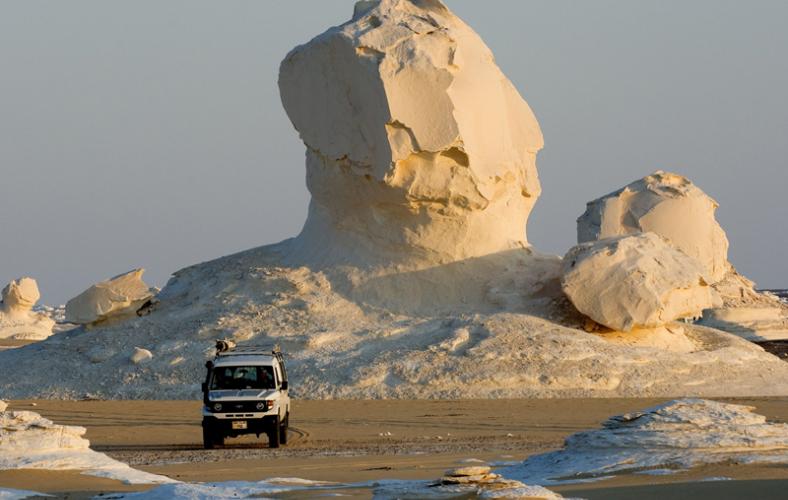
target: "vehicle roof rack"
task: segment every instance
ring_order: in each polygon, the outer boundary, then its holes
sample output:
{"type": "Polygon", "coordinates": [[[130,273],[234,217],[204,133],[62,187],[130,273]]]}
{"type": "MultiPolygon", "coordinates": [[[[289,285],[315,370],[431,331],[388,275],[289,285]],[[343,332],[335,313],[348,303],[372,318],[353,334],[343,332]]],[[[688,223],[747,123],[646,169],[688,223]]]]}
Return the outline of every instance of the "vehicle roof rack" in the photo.
{"type": "Polygon", "coordinates": [[[218,340],[216,343],[216,352],[217,356],[249,355],[281,355],[281,349],[279,344],[249,345],[237,346],[234,341],[228,340],[218,340]]]}

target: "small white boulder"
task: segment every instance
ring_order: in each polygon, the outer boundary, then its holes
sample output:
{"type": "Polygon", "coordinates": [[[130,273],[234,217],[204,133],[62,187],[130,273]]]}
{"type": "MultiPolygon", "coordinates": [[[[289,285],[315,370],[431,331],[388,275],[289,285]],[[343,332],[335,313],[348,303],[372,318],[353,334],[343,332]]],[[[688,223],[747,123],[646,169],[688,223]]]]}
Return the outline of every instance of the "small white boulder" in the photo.
{"type": "Polygon", "coordinates": [[[642,233],[582,244],[571,249],[565,258],[562,280],[563,291],[578,310],[598,323],[615,330],[628,332],[634,328],[652,328],[664,325],[678,318],[699,317],[703,310],[722,303],[717,294],[708,283],[703,267],[697,261],[671,246],[661,237],[653,233],[642,233]]]}
{"type": "Polygon", "coordinates": [[[0,400],[0,412],[5,412],[8,406],[8,404],[4,401],[0,400]]]}
{"type": "Polygon", "coordinates": [[[154,297],[154,292],[141,280],[145,269],[137,269],[96,284],[92,286],[66,304],[66,322],[80,324],[92,324],[112,318],[117,318],[135,314],[143,305],[154,297]]]}
{"type": "Polygon", "coordinates": [[[135,364],[140,364],[152,360],[153,356],[152,352],[146,349],[138,347],[135,347],[134,351],[130,358],[131,361],[135,364]]]}
{"type": "Polygon", "coordinates": [[[722,280],[730,267],[727,261],[728,241],[725,233],[716,220],[714,215],[719,204],[685,177],[672,173],[658,171],[653,174],[632,183],[619,190],[588,203],[586,211],[577,221],[578,243],[591,241],[640,232],[653,232],[665,238],[674,246],[700,262],[712,283],[722,280]]]}

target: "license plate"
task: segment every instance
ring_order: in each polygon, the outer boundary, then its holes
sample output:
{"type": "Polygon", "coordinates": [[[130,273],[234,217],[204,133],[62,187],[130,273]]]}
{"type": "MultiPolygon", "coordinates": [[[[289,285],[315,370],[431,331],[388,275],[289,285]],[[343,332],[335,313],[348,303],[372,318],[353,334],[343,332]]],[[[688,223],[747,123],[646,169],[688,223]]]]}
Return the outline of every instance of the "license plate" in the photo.
{"type": "Polygon", "coordinates": [[[247,429],[247,422],[245,421],[233,421],[232,424],[232,429],[237,430],[247,429]]]}

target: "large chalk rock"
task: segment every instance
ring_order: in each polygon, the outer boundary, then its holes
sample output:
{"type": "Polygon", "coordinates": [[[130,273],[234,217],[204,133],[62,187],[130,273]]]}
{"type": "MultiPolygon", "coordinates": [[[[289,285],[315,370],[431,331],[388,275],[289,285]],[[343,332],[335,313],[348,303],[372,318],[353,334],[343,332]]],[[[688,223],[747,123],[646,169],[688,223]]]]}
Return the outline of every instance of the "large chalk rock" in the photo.
{"type": "Polygon", "coordinates": [[[728,239],[715,218],[717,203],[685,177],[671,173],[658,171],[653,174],[632,183],[619,190],[588,203],[586,211],[577,221],[578,243],[593,241],[616,236],[641,232],[654,232],[665,238],[676,247],[703,264],[706,275],[713,282],[720,281],[730,269],[727,261],[728,239]]]}
{"type": "Polygon", "coordinates": [[[307,184],[312,196],[308,219],[290,256],[314,263],[366,263],[411,261],[446,262],[526,246],[525,222],[541,190],[534,161],[544,142],[536,117],[516,89],[496,65],[492,53],[477,34],[438,0],[382,0],[357,3],[353,19],[329,30],[290,52],[281,64],[279,86],[284,107],[307,148],[307,184]]]}
{"type": "Polygon", "coordinates": [[[700,316],[703,310],[721,304],[718,294],[709,286],[704,269],[697,261],[676,249],[655,233],[640,233],[635,235],[619,237],[581,244],[571,249],[565,257],[562,284],[563,291],[578,310],[598,323],[619,331],[629,331],[635,328],[651,328],[661,326],[679,318],[700,316]]]}
{"type": "Polygon", "coordinates": [[[137,269],[96,284],[66,303],[66,321],[77,324],[90,324],[106,320],[110,318],[119,318],[133,314],[154,297],[154,291],[142,281],[143,269],[137,269]]]}
{"type": "Polygon", "coordinates": [[[55,321],[46,315],[32,311],[33,307],[40,298],[40,293],[36,281],[28,276],[10,282],[2,291],[2,303],[0,303],[0,339],[15,339],[38,340],[51,336],[55,321]]]}

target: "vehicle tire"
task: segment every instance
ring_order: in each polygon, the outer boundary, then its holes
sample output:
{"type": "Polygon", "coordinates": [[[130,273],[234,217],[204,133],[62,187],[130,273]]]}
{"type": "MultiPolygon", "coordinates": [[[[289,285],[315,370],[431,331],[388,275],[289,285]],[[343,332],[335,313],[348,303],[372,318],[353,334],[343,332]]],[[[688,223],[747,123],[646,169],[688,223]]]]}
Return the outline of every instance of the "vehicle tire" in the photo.
{"type": "Polygon", "coordinates": [[[278,448],[280,444],[280,429],[281,425],[280,418],[277,414],[274,421],[268,431],[269,444],[269,448],[278,448]]]}
{"type": "Polygon", "coordinates": [[[289,424],[289,411],[285,417],[285,418],[280,427],[280,444],[287,444],[288,433],[287,435],[289,424]]]}
{"type": "Polygon", "coordinates": [[[213,426],[207,423],[203,423],[203,439],[204,449],[213,449],[220,446],[224,446],[224,436],[219,433],[213,426]]]}

